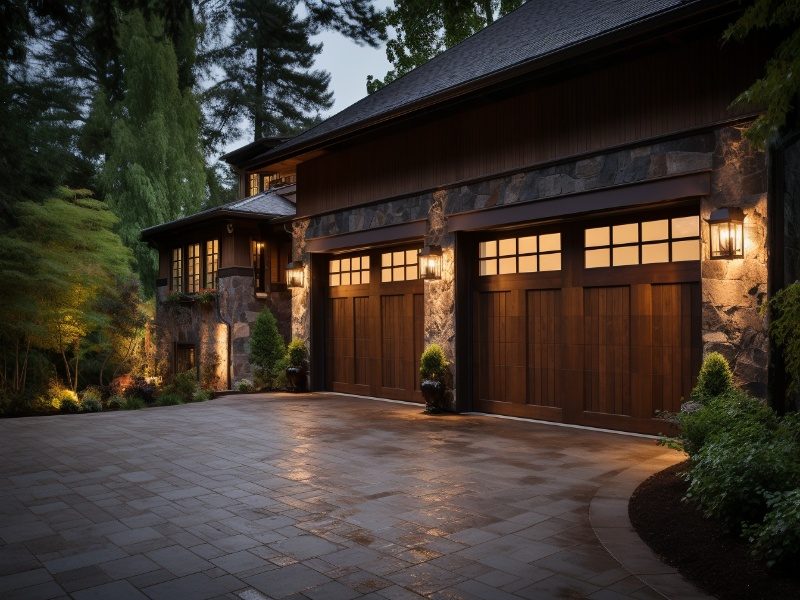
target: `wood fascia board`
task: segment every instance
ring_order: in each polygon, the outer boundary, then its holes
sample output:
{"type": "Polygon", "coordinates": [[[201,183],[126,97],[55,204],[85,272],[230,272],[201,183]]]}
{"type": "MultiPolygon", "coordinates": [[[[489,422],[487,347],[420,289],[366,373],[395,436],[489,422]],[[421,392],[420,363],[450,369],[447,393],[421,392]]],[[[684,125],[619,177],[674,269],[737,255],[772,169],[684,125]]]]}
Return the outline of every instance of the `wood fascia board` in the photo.
{"type": "Polygon", "coordinates": [[[407,240],[422,238],[427,230],[427,224],[424,219],[399,224],[323,237],[311,238],[307,240],[306,250],[311,253],[322,253],[364,247],[368,247],[407,240]]]}
{"type": "Polygon", "coordinates": [[[515,203],[486,209],[449,215],[447,221],[447,228],[449,232],[478,230],[524,222],[570,216],[605,210],[617,209],[668,201],[709,195],[711,190],[710,171],[702,171],[689,174],[639,183],[600,189],[588,192],[515,203]]]}

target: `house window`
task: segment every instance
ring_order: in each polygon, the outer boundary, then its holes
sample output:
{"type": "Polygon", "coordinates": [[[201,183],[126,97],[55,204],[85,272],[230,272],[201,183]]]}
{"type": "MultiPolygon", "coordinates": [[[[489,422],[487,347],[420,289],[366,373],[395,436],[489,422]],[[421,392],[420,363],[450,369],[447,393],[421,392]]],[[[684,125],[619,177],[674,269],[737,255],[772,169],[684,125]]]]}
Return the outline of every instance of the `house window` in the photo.
{"type": "Polygon", "coordinates": [[[206,240],[205,271],[205,287],[209,289],[217,289],[217,281],[219,261],[219,240],[206,240]]]}
{"type": "Polygon", "coordinates": [[[182,248],[172,248],[171,271],[171,289],[175,292],[183,292],[183,263],[182,259],[183,253],[182,248]]]}
{"type": "Polygon", "coordinates": [[[484,276],[557,271],[561,269],[561,238],[560,233],[552,233],[484,241],[479,243],[479,275],[484,276]]]}
{"type": "Polygon", "coordinates": [[[337,259],[331,260],[329,264],[329,285],[332,287],[343,285],[353,285],[368,284],[370,281],[370,257],[366,255],[353,257],[337,259]]]}
{"type": "Polygon", "coordinates": [[[201,285],[201,277],[200,244],[198,243],[188,245],[187,250],[187,293],[196,293],[200,291],[201,285]]]}
{"type": "Polygon", "coordinates": [[[266,247],[264,242],[260,241],[254,241],[252,244],[252,261],[254,276],[254,288],[257,293],[261,293],[266,292],[266,280],[265,276],[266,272],[266,247]]]}
{"type": "Polygon", "coordinates": [[[419,275],[418,268],[419,252],[418,248],[413,250],[397,251],[382,253],[381,258],[381,282],[394,282],[412,280],[418,279],[419,275]]]}
{"type": "Polygon", "coordinates": [[[688,216],[585,229],[585,265],[586,269],[672,262],[693,261],[700,259],[699,216],[688,216]]]}
{"type": "Polygon", "coordinates": [[[250,173],[248,179],[248,191],[249,189],[248,197],[253,196],[259,193],[260,191],[259,185],[260,181],[260,175],[257,173],[250,173]]]}
{"type": "Polygon", "coordinates": [[[175,352],[175,373],[183,373],[194,370],[196,367],[196,359],[195,346],[191,344],[177,344],[175,352]]]}
{"type": "Polygon", "coordinates": [[[274,173],[276,174],[269,174],[263,176],[263,190],[266,191],[270,189],[276,182],[280,180],[280,174],[274,173]]]}

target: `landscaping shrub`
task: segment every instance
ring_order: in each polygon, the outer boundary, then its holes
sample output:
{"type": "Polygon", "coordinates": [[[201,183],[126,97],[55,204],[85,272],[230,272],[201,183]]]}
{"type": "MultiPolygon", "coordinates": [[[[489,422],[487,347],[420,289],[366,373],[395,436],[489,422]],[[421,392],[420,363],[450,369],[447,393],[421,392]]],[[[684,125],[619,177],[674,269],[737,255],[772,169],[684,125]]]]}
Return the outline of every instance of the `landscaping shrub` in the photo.
{"type": "Polygon", "coordinates": [[[259,315],[253,326],[250,341],[250,362],[255,368],[258,378],[263,385],[258,387],[275,388],[285,366],[282,361],[286,351],[285,343],[278,329],[276,319],[270,310],[266,307],[259,315]]]}
{"type": "Polygon", "coordinates": [[[440,345],[435,343],[427,346],[420,357],[420,374],[423,379],[431,379],[443,382],[448,364],[444,351],[440,345]]]}
{"type": "Polygon", "coordinates": [[[85,396],[81,401],[81,406],[83,411],[88,412],[101,412],[103,409],[102,403],[100,399],[93,395],[85,396]]]}
{"type": "Polygon", "coordinates": [[[298,367],[304,367],[308,359],[308,349],[304,341],[298,338],[295,338],[287,345],[285,357],[287,362],[287,366],[298,367]]]}
{"type": "Polygon", "coordinates": [[[125,399],[124,404],[122,408],[125,410],[138,410],[143,408],[147,405],[143,399],[136,396],[130,396],[125,399]]]}
{"type": "Polygon", "coordinates": [[[800,392],[800,336],[798,332],[800,328],[800,282],[795,282],[779,291],[774,295],[770,302],[772,313],[769,328],[770,337],[783,352],[786,373],[789,377],[789,391],[800,392]]]}
{"type": "Polygon", "coordinates": [[[80,404],[77,394],[73,391],[57,383],[53,383],[48,390],[48,401],[52,408],[61,412],[70,413],[80,412],[80,404]]]}
{"type": "Polygon", "coordinates": [[[247,379],[243,378],[234,383],[234,390],[241,392],[251,392],[255,390],[253,382],[247,379]]]}
{"type": "Polygon", "coordinates": [[[710,352],[704,359],[698,377],[696,385],[691,394],[691,400],[697,402],[704,403],[709,399],[720,395],[734,389],[733,374],[727,361],[723,355],[717,352],[710,352]]]}
{"type": "Polygon", "coordinates": [[[162,393],[158,398],[158,406],[168,406],[179,405],[184,403],[182,398],[179,394],[172,392],[168,393],[162,393]]]}
{"type": "Polygon", "coordinates": [[[98,386],[88,386],[82,391],[81,396],[81,401],[83,402],[87,400],[95,400],[101,403],[103,398],[102,389],[98,386]]]}
{"type": "Polygon", "coordinates": [[[112,411],[121,410],[125,408],[126,400],[123,396],[115,395],[110,397],[107,403],[107,409],[112,411]]]}
{"type": "Polygon", "coordinates": [[[162,394],[173,394],[178,396],[182,402],[191,402],[195,393],[199,388],[199,384],[195,372],[191,370],[186,372],[176,374],[170,384],[163,389],[162,394]]]}
{"type": "Polygon", "coordinates": [[[153,384],[148,382],[142,377],[136,377],[126,389],[124,393],[127,399],[138,398],[145,404],[150,405],[154,403],[156,399],[157,387],[153,384]]]}
{"type": "Polygon", "coordinates": [[[63,413],[72,414],[81,412],[81,406],[76,396],[74,397],[65,396],[60,399],[59,406],[59,410],[63,413]]]}
{"type": "Polygon", "coordinates": [[[750,526],[747,531],[755,555],[766,560],[768,565],[786,569],[795,568],[800,558],[800,488],[788,491],[766,494],[766,499],[768,511],[763,521],[759,524],[750,526]]]}
{"type": "Polygon", "coordinates": [[[194,392],[192,400],[194,402],[203,402],[212,399],[213,395],[211,391],[204,389],[199,389],[194,392]]]}

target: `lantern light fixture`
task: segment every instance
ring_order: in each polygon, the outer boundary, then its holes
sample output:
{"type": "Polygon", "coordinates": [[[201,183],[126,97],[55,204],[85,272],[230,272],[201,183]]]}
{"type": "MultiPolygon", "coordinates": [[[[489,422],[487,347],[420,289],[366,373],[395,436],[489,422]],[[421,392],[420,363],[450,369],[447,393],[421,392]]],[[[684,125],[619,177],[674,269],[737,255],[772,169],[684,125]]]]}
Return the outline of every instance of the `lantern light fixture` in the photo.
{"type": "Polygon", "coordinates": [[[286,284],[288,288],[300,288],[304,287],[304,279],[305,271],[303,262],[298,260],[299,261],[293,261],[288,264],[286,270],[286,284]]]}
{"type": "Polygon", "coordinates": [[[441,279],[442,263],[442,251],[441,246],[435,245],[427,245],[419,252],[420,279],[435,280],[441,279]]]}
{"type": "Polygon", "coordinates": [[[739,259],[744,258],[744,231],[743,227],[744,213],[742,209],[737,207],[723,207],[712,211],[707,221],[710,229],[710,254],[712,259],[739,259]]]}

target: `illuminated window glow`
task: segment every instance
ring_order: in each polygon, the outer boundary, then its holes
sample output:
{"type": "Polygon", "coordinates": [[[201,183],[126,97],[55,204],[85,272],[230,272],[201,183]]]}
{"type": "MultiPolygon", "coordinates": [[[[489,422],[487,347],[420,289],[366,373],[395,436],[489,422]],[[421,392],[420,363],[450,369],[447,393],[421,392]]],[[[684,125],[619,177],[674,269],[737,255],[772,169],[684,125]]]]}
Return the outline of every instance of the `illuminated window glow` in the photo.
{"type": "Polygon", "coordinates": [[[561,269],[561,233],[512,237],[479,242],[479,275],[484,276],[551,271],[557,271],[561,269]]]}
{"type": "Polygon", "coordinates": [[[368,284],[370,281],[370,257],[367,255],[353,257],[332,259],[329,263],[329,286],[334,287],[348,285],[357,285],[368,284]]]}
{"type": "Polygon", "coordinates": [[[175,292],[183,292],[183,259],[182,261],[183,253],[182,248],[172,248],[171,267],[171,289],[175,292]]]}
{"type": "Polygon", "coordinates": [[[419,249],[413,249],[411,250],[403,250],[384,253],[381,256],[381,281],[385,283],[419,279],[418,259],[419,249]]]}
{"type": "Polygon", "coordinates": [[[206,240],[205,269],[205,287],[209,289],[216,289],[219,263],[219,240],[206,240]]]}

